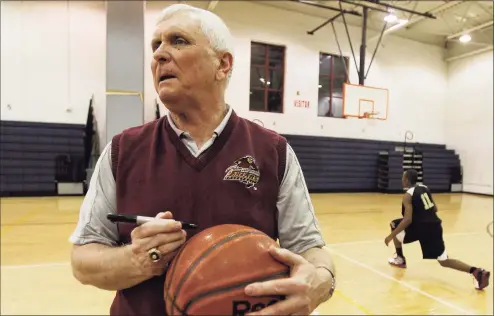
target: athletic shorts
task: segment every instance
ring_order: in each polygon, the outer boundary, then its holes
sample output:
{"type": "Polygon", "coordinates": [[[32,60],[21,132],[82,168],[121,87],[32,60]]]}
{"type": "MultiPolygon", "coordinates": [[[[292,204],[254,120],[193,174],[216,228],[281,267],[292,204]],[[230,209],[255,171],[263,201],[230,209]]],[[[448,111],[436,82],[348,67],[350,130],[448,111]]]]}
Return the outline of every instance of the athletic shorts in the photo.
{"type": "MultiPolygon", "coordinates": [[[[423,223],[419,224],[411,224],[403,231],[395,237],[404,244],[413,243],[411,242],[419,241],[422,251],[423,259],[434,259],[442,261],[448,259],[443,238],[443,231],[441,223],[423,223]]],[[[390,225],[393,230],[399,225],[402,220],[402,218],[391,221],[390,225]]]]}

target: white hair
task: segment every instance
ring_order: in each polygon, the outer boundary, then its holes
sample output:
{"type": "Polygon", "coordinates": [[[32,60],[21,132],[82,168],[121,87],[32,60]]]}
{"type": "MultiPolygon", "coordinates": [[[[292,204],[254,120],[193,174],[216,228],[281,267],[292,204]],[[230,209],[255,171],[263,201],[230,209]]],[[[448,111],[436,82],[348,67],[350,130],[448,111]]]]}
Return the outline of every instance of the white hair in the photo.
{"type": "MultiPolygon", "coordinates": [[[[173,17],[177,14],[185,14],[198,21],[202,33],[207,38],[212,49],[217,52],[227,52],[231,54],[234,61],[234,45],[231,33],[224,21],[217,15],[210,11],[184,4],[174,4],[163,9],[156,23],[157,25],[162,22],[173,17]]],[[[227,83],[231,77],[233,65],[228,74],[227,83]]]]}

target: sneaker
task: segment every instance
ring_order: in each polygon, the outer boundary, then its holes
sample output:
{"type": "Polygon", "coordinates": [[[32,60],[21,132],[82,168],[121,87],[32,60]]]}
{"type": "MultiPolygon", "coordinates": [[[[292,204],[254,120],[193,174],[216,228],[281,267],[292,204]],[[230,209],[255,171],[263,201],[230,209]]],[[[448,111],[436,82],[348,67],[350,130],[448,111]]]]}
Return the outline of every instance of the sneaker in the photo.
{"type": "Polygon", "coordinates": [[[475,280],[475,288],[478,290],[482,290],[489,285],[490,272],[480,268],[477,268],[472,274],[475,280]]]}
{"type": "Polygon", "coordinates": [[[388,263],[391,265],[401,268],[405,268],[407,267],[405,258],[399,256],[398,257],[396,253],[395,256],[391,258],[388,259],[388,263]]]}

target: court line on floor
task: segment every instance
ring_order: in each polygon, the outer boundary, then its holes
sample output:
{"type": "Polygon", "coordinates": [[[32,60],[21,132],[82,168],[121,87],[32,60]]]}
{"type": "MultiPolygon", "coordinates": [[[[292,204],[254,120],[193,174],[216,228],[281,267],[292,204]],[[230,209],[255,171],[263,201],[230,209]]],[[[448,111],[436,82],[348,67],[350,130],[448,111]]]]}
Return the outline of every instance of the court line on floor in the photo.
{"type": "MultiPolygon", "coordinates": [[[[335,289],[334,296],[338,296],[340,297],[353,306],[360,310],[363,314],[364,315],[376,315],[363,306],[358,303],[358,302],[339,291],[335,289]]],[[[316,310],[309,314],[313,316],[316,315],[321,315],[319,314],[321,313],[316,310]]]]}
{"type": "MultiPolygon", "coordinates": [[[[41,263],[37,264],[19,265],[2,265],[0,268],[3,269],[11,269],[34,268],[45,267],[58,266],[69,265],[71,262],[56,262],[54,263],[41,263]]],[[[384,242],[384,240],[380,240],[376,239],[377,240],[366,240],[346,242],[327,243],[327,246],[352,245],[355,244],[364,244],[373,243],[384,242]]],[[[467,232],[465,233],[459,233],[445,234],[446,237],[451,236],[459,236],[472,235],[485,234],[478,232],[467,232]]]]}
{"type": "MultiPolygon", "coordinates": [[[[328,250],[345,259],[348,261],[360,266],[373,272],[385,278],[396,282],[414,291],[419,293],[444,305],[457,311],[470,315],[475,315],[475,314],[432,295],[406,283],[400,280],[398,280],[380,271],[375,269],[370,266],[350,258],[331,248],[327,247],[328,250]]],[[[1,270],[7,270],[31,268],[53,267],[58,266],[69,266],[71,262],[55,262],[51,263],[47,263],[24,265],[13,265],[1,266],[1,270]]],[[[374,315],[373,313],[363,306],[339,291],[336,291],[336,294],[352,305],[354,306],[367,315],[374,315]]],[[[362,240],[364,241],[346,242],[328,244],[328,246],[334,245],[357,244],[380,242],[384,240],[362,240]]],[[[472,232],[470,233],[459,233],[447,234],[444,236],[458,236],[482,234],[477,232],[472,232]]]]}
{"type": "Polygon", "coordinates": [[[343,254],[331,248],[327,247],[328,250],[333,253],[350,262],[360,266],[382,277],[398,283],[407,288],[442,304],[450,308],[462,313],[469,315],[475,315],[477,314],[463,309],[455,305],[421,290],[421,289],[415,287],[405,282],[392,277],[366,264],[362,263],[343,254]]]}
{"type": "MultiPolygon", "coordinates": [[[[327,243],[328,246],[348,245],[361,244],[375,243],[380,242],[384,242],[385,238],[380,240],[376,239],[372,240],[362,240],[345,242],[327,243]]],[[[463,236],[474,235],[483,235],[486,233],[484,232],[467,232],[463,233],[457,233],[445,234],[442,236],[447,237],[463,236]]]]}
{"type": "Polygon", "coordinates": [[[365,307],[357,302],[357,301],[349,297],[341,292],[337,290],[335,290],[335,294],[344,299],[344,300],[358,309],[366,315],[376,315],[373,313],[365,307]]]}

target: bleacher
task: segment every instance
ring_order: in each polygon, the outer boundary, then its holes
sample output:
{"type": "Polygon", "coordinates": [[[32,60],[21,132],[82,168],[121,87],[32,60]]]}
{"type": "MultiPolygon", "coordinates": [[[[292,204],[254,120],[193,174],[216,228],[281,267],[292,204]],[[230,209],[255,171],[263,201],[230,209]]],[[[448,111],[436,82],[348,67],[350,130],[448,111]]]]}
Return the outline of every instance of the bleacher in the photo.
{"type": "MultiPolygon", "coordinates": [[[[406,143],[386,141],[293,135],[284,135],[296,153],[304,174],[310,192],[382,192],[386,193],[403,192],[401,181],[403,171],[409,168],[416,168],[420,174],[420,180],[431,188],[432,192],[451,192],[451,183],[460,183],[462,179],[459,156],[453,151],[440,144],[406,143]]],[[[91,101],[86,124],[66,124],[0,121],[0,196],[47,196],[60,194],[62,183],[83,183],[85,190],[90,178],[99,153],[98,139],[91,101]]]]}
{"type": "Polygon", "coordinates": [[[452,150],[446,149],[445,145],[438,144],[410,143],[372,140],[292,135],[284,135],[292,146],[300,162],[310,192],[384,192],[388,193],[403,192],[401,180],[403,171],[409,168],[416,168],[420,176],[419,180],[430,187],[433,192],[451,192],[451,184],[461,182],[459,156],[452,150]]]}
{"type": "Polygon", "coordinates": [[[56,158],[60,155],[68,155],[75,157],[84,155],[84,143],[85,125],[69,124],[41,123],[14,121],[0,121],[0,196],[47,196],[56,195],[56,158]]]}
{"type": "Polygon", "coordinates": [[[461,178],[461,164],[459,156],[454,150],[449,150],[444,147],[443,149],[434,149],[430,151],[424,151],[423,156],[424,183],[428,185],[433,190],[448,190],[450,183],[456,183],[460,181],[456,179],[461,178]]]}
{"type": "MultiPolygon", "coordinates": [[[[14,121],[0,121],[0,196],[4,197],[11,196],[52,196],[60,194],[60,183],[78,184],[83,194],[86,187],[86,169],[91,165],[91,155],[93,144],[92,123],[82,124],[69,124],[14,121]]],[[[93,121],[92,101],[90,101],[88,116],[93,121]]]]}

